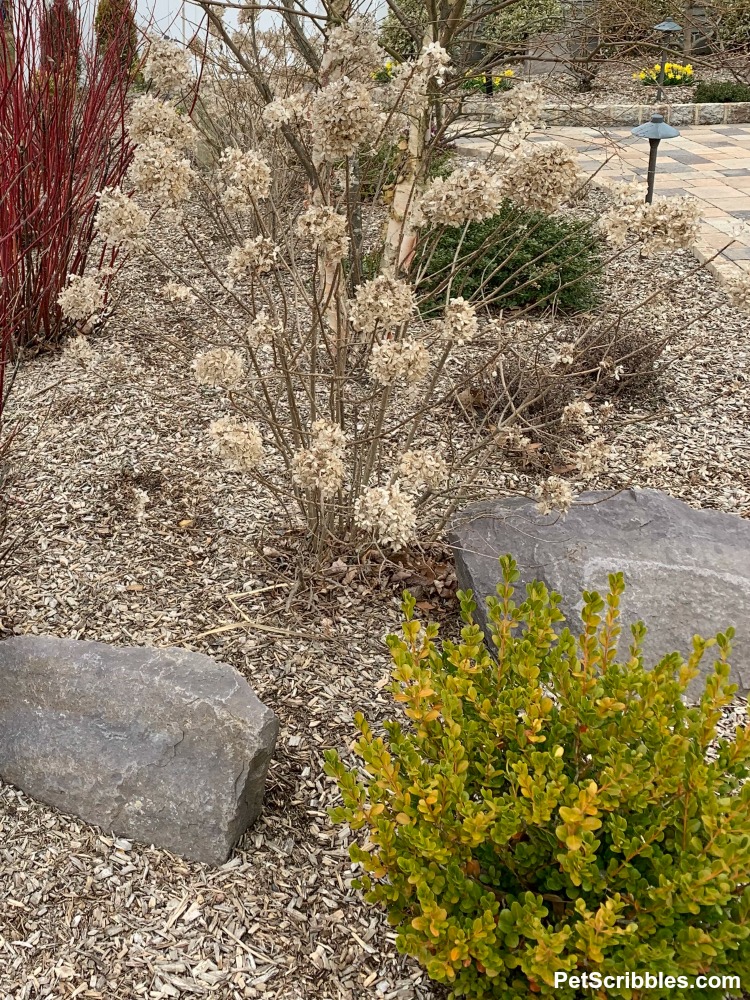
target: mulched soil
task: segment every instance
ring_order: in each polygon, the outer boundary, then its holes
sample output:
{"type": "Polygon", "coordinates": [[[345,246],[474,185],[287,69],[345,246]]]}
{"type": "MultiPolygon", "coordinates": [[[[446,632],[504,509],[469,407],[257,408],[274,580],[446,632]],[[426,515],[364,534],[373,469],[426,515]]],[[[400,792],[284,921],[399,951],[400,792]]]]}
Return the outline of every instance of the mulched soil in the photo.
{"type": "MultiPolygon", "coordinates": [[[[210,654],[237,667],[282,720],[278,751],[271,769],[265,812],[224,867],[213,869],[113,837],[47,808],[6,784],[0,792],[0,995],[20,1000],[33,997],[160,998],[203,996],[222,998],[420,998],[434,995],[415,964],[398,956],[383,916],[366,906],[352,888],[347,829],[333,829],[326,814],[336,797],[322,770],[322,752],[330,746],[346,751],[353,736],[352,715],[362,709],[375,723],[393,714],[383,636],[399,623],[399,594],[405,585],[417,590],[422,610],[455,635],[457,623],[449,552],[438,545],[393,565],[341,557],[287,608],[294,571],[284,540],[263,527],[270,509],[239,475],[227,472],[206,446],[205,427],[218,411],[215,393],[197,390],[175,341],[190,355],[201,345],[166,304],[154,304],[150,294],[164,279],[152,266],[131,261],[121,279],[122,298],[115,313],[90,340],[96,356],[83,364],[69,352],[46,353],[23,364],[9,412],[20,424],[11,483],[11,531],[19,540],[1,592],[5,634],[41,633],[126,644],[177,645],[210,654]]],[[[730,307],[715,281],[685,252],[647,263],[626,254],[604,277],[605,304],[635,287],[663,287],[678,346],[693,345],[687,356],[675,348],[655,382],[615,399],[622,470],[631,469],[648,441],[660,441],[671,457],[666,467],[636,474],[636,485],[658,487],[690,503],[750,516],[750,352],[746,318],[730,307]]],[[[496,492],[528,492],[548,473],[499,451],[486,473],[496,492]]],[[[616,470],[591,486],[629,486],[634,473],[616,470]]],[[[737,701],[723,725],[746,718],[744,705],[737,701]]]]}

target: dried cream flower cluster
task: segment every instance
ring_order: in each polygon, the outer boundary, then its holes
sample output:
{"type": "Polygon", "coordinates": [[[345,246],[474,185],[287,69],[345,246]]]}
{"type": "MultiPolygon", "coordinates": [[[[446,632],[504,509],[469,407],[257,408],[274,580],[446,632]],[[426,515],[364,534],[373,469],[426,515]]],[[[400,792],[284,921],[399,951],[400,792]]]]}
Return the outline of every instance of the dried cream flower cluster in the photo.
{"type": "Polygon", "coordinates": [[[552,213],[570,198],[580,183],[577,165],[573,153],[562,143],[545,143],[523,144],[504,164],[505,189],[509,198],[529,209],[552,213]]]}
{"type": "Polygon", "coordinates": [[[423,342],[410,338],[402,340],[387,340],[373,346],[370,359],[369,368],[372,378],[381,385],[391,385],[401,378],[412,385],[424,380],[429,372],[431,358],[423,342]]]}
{"type": "Polygon", "coordinates": [[[279,130],[283,126],[303,123],[308,121],[311,111],[311,99],[305,92],[284,97],[276,97],[263,109],[262,118],[271,131],[279,130]]]}
{"type": "Polygon", "coordinates": [[[381,117],[372,101],[370,91],[365,85],[344,77],[330,83],[316,94],[312,103],[311,118],[315,152],[321,161],[338,160],[351,155],[363,147],[372,145],[381,127],[381,117]]]}
{"type": "Polygon", "coordinates": [[[132,104],[128,118],[128,133],[131,140],[138,144],[145,143],[155,139],[182,150],[193,148],[197,137],[197,133],[192,123],[185,115],[181,114],[171,102],[160,100],[147,94],[139,97],[132,104]]]}
{"type": "Polygon", "coordinates": [[[658,198],[651,205],[642,200],[643,194],[638,185],[631,184],[620,187],[617,193],[617,204],[600,219],[600,227],[610,241],[617,246],[624,246],[630,237],[642,243],[641,253],[645,256],[689,246],[695,242],[699,228],[700,210],[696,200],[688,197],[658,198]]]}
{"type": "Polygon", "coordinates": [[[504,94],[502,100],[502,110],[507,117],[511,119],[510,131],[513,136],[524,136],[545,125],[545,96],[543,92],[535,83],[518,83],[509,91],[504,94]]]}
{"type": "Polygon", "coordinates": [[[149,222],[149,215],[119,188],[105,188],[98,196],[98,208],[95,225],[98,234],[108,243],[117,244],[126,249],[133,250],[142,249],[149,222]]]}
{"type": "Polygon", "coordinates": [[[445,309],[442,324],[442,338],[455,346],[461,346],[472,342],[479,333],[479,326],[476,311],[473,305],[462,297],[451,298],[445,309]]]}
{"type": "Polygon", "coordinates": [[[602,437],[597,437],[583,446],[574,459],[580,475],[584,478],[589,478],[598,474],[602,471],[611,454],[611,445],[602,437]]]}
{"type": "Polygon", "coordinates": [[[278,259],[279,247],[269,238],[260,235],[254,238],[249,238],[240,246],[234,247],[229,254],[227,264],[227,272],[231,279],[240,279],[254,273],[266,273],[272,269],[278,259]]]}
{"type": "Polygon", "coordinates": [[[341,428],[322,419],[314,422],[312,426],[311,447],[300,451],[293,457],[292,472],[294,482],[305,489],[318,490],[324,499],[333,496],[343,484],[345,476],[344,456],[346,440],[341,428]]]}
{"type": "Polygon", "coordinates": [[[314,247],[324,253],[326,257],[332,260],[341,259],[347,255],[350,241],[348,234],[346,216],[339,213],[332,207],[327,205],[313,205],[300,215],[297,221],[297,231],[301,237],[310,241],[314,247]]]}
{"type": "Polygon", "coordinates": [[[243,356],[238,352],[226,347],[217,347],[198,354],[193,362],[196,380],[199,384],[214,387],[219,387],[230,390],[239,388],[242,384],[245,376],[245,366],[243,356]]]}
{"type": "Polygon", "coordinates": [[[589,418],[592,413],[592,408],[588,403],[582,400],[578,400],[566,405],[563,410],[561,417],[561,425],[565,427],[573,427],[583,431],[588,432],[590,428],[590,422],[589,418]]]}
{"type": "Polygon", "coordinates": [[[149,42],[148,54],[144,66],[144,77],[153,83],[155,89],[161,93],[182,93],[192,85],[194,75],[188,51],[181,44],[162,38],[152,38],[149,42]]]}
{"type": "Polygon", "coordinates": [[[355,329],[361,332],[371,334],[378,328],[382,330],[400,327],[411,319],[416,305],[414,291],[411,285],[394,277],[390,274],[383,274],[358,286],[350,311],[351,320],[355,329]]]}
{"type": "Polygon", "coordinates": [[[266,310],[260,310],[255,317],[249,326],[246,333],[246,339],[251,350],[257,350],[264,346],[272,344],[277,336],[281,333],[283,328],[281,323],[274,323],[270,318],[266,310]]]}
{"type": "Polygon", "coordinates": [[[271,185],[271,169],[267,162],[259,155],[253,151],[245,151],[230,147],[223,151],[220,158],[220,171],[226,185],[222,198],[227,207],[236,210],[247,210],[252,208],[255,202],[268,197],[271,185]]]}
{"type": "Polygon", "coordinates": [[[240,423],[234,417],[226,416],[213,421],[209,427],[213,450],[234,471],[252,471],[264,460],[264,452],[262,434],[255,423],[240,423]]]}
{"type": "Polygon", "coordinates": [[[438,177],[433,179],[421,197],[419,208],[425,220],[436,225],[457,226],[469,222],[485,220],[496,214],[503,200],[502,184],[497,176],[489,173],[483,166],[476,165],[469,167],[456,169],[446,178],[438,177]]]}
{"type": "Polygon", "coordinates": [[[407,71],[411,74],[410,87],[422,89],[432,80],[436,80],[439,84],[443,82],[451,64],[450,54],[437,42],[431,42],[423,48],[414,62],[410,64],[406,64],[400,75],[407,71]]]}
{"type": "Polygon", "coordinates": [[[669,454],[663,450],[662,444],[655,442],[649,442],[644,449],[641,459],[641,465],[647,469],[654,469],[666,465],[669,460],[669,454]]]}
{"type": "Polygon", "coordinates": [[[351,79],[369,82],[374,74],[382,65],[385,58],[385,52],[378,43],[376,25],[372,19],[356,15],[348,21],[334,27],[329,34],[322,69],[325,73],[335,69],[340,69],[351,79]]]}
{"type": "Polygon", "coordinates": [[[746,273],[740,273],[723,279],[722,284],[730,301],[733,306],[746,312],[750,312],[750,274],[746,273]]]}
{"type": "Polygon", "coordinates": [[[371,533],[379,543],[398,551],[414,540],[416,524],[416,510],[412,498],[406,493],[402,491],[400,482],[396,480],[391,485],[382,487],[371,487],[365,490],[355,503],[355,523],[362,529],[371,533]]]}
{"type": "Polygon", "coordinates": [[[573,503],[574,495],[571,486],[564,480],[556,476],[551,476],[537,489],[536,494],[537,500],[536,509],[539,514],[546,515],[556,511],[562,514],[567,513],[573,503]]]}
{"type": "Polygon", "coordinates": [[[68,362],[88,368],[98,360],[99,355],[91,346],[86,337],[80,335],[67,340],[63,349],[63,358],[68,362]]]}
{"type": "Polygon", "coordinates": [[[66,287],[59,293],[57,301],[65,318],[75,322],[85,322],[97,314],[103,309],[105,301],[105,292],[98,282],[92,277],[69,274],[66,287]]]}
{"type": "Polygon", "coordinates": [[[401,479],[406,486],[418,488],[425,486],[431,489],[439,488],[446,483],[448,476],[448,468],[444,458],[432,452],[422,449],[416,449],[405,452],[401,457],[398,468],[401,479]]]}
{"type": "Polygon", "coordinates": [[[196,302],[196,297],[189,287],[174,281],[168,281],[161,287],[161,294],[164,299],[171,303],[175,303],[192,304],[196,302]]]}
{"type": "Polygon", "coordinates": [[[130,177],[137,192],[157,205],[173,209],[190,198],[194,174],[188,160],[180,157],[174,146],[168,145],[156,138],[137,146],[130,170],[130,177]]]}

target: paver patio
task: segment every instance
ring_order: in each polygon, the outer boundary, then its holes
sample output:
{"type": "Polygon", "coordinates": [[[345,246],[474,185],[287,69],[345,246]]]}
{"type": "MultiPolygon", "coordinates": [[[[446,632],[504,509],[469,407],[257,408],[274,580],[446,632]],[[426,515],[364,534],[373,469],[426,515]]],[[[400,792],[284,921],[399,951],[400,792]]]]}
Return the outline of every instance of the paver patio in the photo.
{"type": "MultiPolygon", "coordinates": [[[[689,195],[699,200],[703,222],[695,252],[700,260],[710,260],[711,269],[729,273],[739,268],[750,272],[750,125],[718,125],[714,126],[685,126],[679,137],[660,142],[655,189],[657,195],[689,195]]],[[[605,184],[646,176],[649,150],[649,141],[632,136],[630,128],[610,128],[554,127],[531,137],[533,141],[560,141],[575,148],[583,171],[605,184]]],[[[470,146],[478,151],[491,148],[489,143],[471,141],[470,146]]]]}

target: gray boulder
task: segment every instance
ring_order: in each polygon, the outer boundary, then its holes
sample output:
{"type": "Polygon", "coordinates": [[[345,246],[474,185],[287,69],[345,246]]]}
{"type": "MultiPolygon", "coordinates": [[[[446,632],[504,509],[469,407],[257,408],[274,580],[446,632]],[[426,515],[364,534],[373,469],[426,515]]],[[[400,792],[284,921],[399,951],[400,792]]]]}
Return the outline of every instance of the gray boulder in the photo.
{"type": "MultiPolygon", "coordinates": [[[[652,490],[627,490],[619,493],[593,492],[582,494],[566,516],[537,514],[533,501],[515,497],[470,506],[454,519],[451,534],[460,588],[474,590],[478,605],[478,620],[486,626],[485,596],[494,594],[499,574],[498,557],[509,552],[519,564],[521,594],[526,583],[538,578],[563,596],[561,607],[574,634],[578,630],[582,590],[606,592],[608,573],[622,570],[627,586],[621,605],[624,626],[642,619],[649,629],[643,652],[653,662],[668,652],[690,653],[694,634],[708,638],[732,625],[736,628],[732,657],[732,678],[743,694],[750,690],[750,523],[740,517],[709,510],[695,510],[684,503],[652,490]]],[[[714,665],[710,649],[701,665],[705,673],[714,665]]],[[[694,679],[691,695],[702,689],[701,677],[694,679]]]]}
{"type": "Polygon", "coordinates": [[[274,713],[257,698],[237,670],[204,655],[180,649],[120,648],[97,642],[25,636],[0,641],[0,777],[41,801],[113,832],[203,862],[221,865],[242,833],[260,814],[267,771],[279,727],[274,713]]]}

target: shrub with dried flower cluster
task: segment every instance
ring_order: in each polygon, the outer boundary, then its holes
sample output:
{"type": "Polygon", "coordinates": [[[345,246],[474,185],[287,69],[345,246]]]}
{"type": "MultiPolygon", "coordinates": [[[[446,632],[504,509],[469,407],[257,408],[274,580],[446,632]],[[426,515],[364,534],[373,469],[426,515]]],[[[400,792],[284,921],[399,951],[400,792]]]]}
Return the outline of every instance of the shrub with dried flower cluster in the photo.
{"type": "MultiPolygon", "coordinates": [[[[450,15],[440,15],[439,30],[382,82],[377,77],[384,57],[371,22],[330,16],[323,45],[299,29],[300,14],[278,13],[284,32],[256,31],[245,17],[235,32],[209,0],[203,0],[210,30],[203,70],[209,75],[190,124],[181,107],[189,61],[160,41],[145,64],[157,94],[136,101],[130,115],[130,137],[138,146],[130,175],[137,197],[107,190],[100,198],[99,231],[143,250],[151,205],[179,212],[191,197],[208,206],[217,231],[217,252],[198,285],[192,275],[173,274],[160,293],[189,324],[193,303],[210,308],[215,339],[192,359],[195,379],[220,410],[207,431],[207,442],[233,473],[253,479],[277,497],[278,509],[304,529],[310,548],[320,554],[335,546],[359,541],[396,551],[414,542],[420,523],[435,529],[451,514],[508,427],[522,438],[585,433],[576,475],[581,483],[603,469],[610,456],[609,432],[575,399],[565,398],[551,428],[545,415],[535,418],[535,400],[545,399],[551,382],[570,382],[570,372],[549,356],[544,385],[525,388],[524,405],[516,406],[511,384],[490,403],[480,421],[456,435],[448,410],[481,373],[503,371],[515,327],[495,311],[498,305],[557,305],[586,268],[598,269],[601,238],[585,224],[560,215],[583,183],[570,152],[556,143],[529,143],[525,133],[540,124],[542,98],[535,87],[518,83],[505,94],[507,123],[497,127],[506,144],[491,164],[459,164],[443,176],[430,175],[432,153],[445,150],[445,129],[462,121],[450,15]],[[403,157],[387,200],[372,205],[362,194],[361,159],[393,144],[395,134],[403,157]],[[472,286],[462,281],[467,261],[478,261],[483,253],[471,227],[492,225],[493,266],[472,286]],[[551,269],[537,241],[544,226],[557,255],[551,269]],[[199,167],[193,154],[197,130],[212,155],[199,167]],[[235,80],[242,78],[249,112],[242,118],[235,80]],[[454,238],[449,259],[441,258],[441,241],[447,232],[454,238]],[[218,115],[225,85],[234,104],[218,115]]],[[[629,226],[624,238],[666,248],[688,239],[687,211],[661,209],[658,218],[629,226]]],[[[566,510],[575,487],[553,477],[539,491],[543,509],[566,510]]],[[[183,212],[181,225],[196,260],[206,257],[183,212]]]]}

